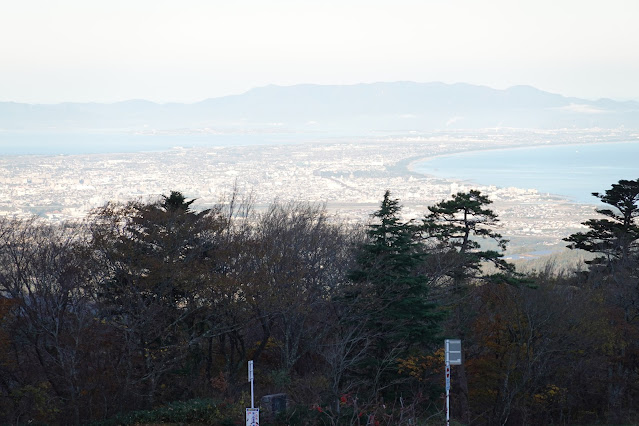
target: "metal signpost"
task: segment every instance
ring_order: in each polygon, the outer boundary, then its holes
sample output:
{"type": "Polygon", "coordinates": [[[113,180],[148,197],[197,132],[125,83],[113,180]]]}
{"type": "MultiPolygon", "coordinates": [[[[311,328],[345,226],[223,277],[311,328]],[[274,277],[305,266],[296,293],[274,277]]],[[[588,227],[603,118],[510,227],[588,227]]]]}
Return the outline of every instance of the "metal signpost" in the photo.
{"type": "Polygon", "coordinates": [[[248,379],[251,385],[251,408],[246,408],[246,426],[259,426],[259,408],[255,408],[254,403],[254,381],[253,360],[248,361],[248,379]]]}
{"type": "Polygon", "coordinates": [[[450,391],[450,365],[462,365],[461,340],[457,339],[445,339],[445,370],[446,380],[445,384],[446,396],[446,426],[449,426],[450,416],[450,403],[449,399],[450,391]]]}

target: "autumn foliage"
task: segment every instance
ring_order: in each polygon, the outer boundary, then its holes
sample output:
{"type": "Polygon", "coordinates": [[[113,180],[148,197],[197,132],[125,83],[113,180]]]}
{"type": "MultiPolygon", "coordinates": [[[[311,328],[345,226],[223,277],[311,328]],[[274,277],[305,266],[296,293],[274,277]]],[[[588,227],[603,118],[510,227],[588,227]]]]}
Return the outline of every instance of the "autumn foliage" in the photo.
{"type": "Polygon", "coordinates": [[[589,231],[565,237],[572,248],[592,251],[597,257],[578,271],[555,272],[552,268],[522,275],[502,258],[507,242],[497,232],[497,215],[486,207],[491,202],[478,191],[457,194],[428,209],[421,221],[402,219],[400,202],[387,193],[368,224],[348,225],[333,218],[319,205],[275,203],[263,212],[235,199],[203,212],[193,209],[193,202],[177,191],[155,200],[110,203],[96,210],[82,223],[50,224],[38,219],[0,219],[0,424],[92,424],[178,423],[241,424],[248,401],[247,360],[254,360],[257,399],[269,393],[287,393],[288,411],[264,416],[263,424],[369,425],[441,424],[444,414],[443,338],[462,338],[465,364],[452,367],[451,417],[461,424],[560,424],[631,423],[639,421],[639,243],[637,181],[623,181],[598,198],[611,207],[599,210],[604,217],[586,222],[589,231]],[[489,239],[497,249],[482,247],[489,239]],[[491,274],[484,273],[484,265],[491,263],[491,274]]]}

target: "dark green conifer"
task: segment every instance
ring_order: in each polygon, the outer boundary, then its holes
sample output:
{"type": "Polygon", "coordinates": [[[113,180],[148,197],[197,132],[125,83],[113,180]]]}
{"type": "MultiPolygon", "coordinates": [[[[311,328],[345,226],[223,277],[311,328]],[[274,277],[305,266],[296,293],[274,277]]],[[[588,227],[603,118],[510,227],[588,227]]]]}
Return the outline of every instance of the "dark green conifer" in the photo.
{"type": "Polygon", "coordinates": [[[424,217],[420,228],[424,237],[440,255],[441,262],[446,269],[443,273],[453,278],[457,287],[466,280],[480,276],[482,264],[489,262],[493,264],[500,270],[508,273],[512,272],[513,267],[503,259],[503,252],[506,248],[508,241],[494,230],[499,221],[495,212],[485,207],[493,202],[478,190],[471,190],[467,192],[461,192],[454,194],[450,200],[445,200],[429,208],[430,213],[424,217]],[[480,239],[488,239],[493,241],[497,246],[499,250],[482,249],[480,239]]]}
{"type": "Polygon", "coordinates": [[[390,198],[390,192],[386,191],[379,210],[372,215],[375,220],[367,229],[368,241],[360,248],[356,267],[348,274],[352,283],[347,298],[351,313],[349,321],[361,321],[367,337],[365,350],[367,354],[359,364],[358,375],[370,385],[371,397],[392,399],[402,392],[402,379],[398,367],[399,360],[408,356],[424,354],[436,341],[444,314],[429,298],[429,277],[421,274],[420,269],[426,255],[421,244],[415,239],[414,228],[410,222],[403,222],[400,217],[401,207],[398,200],[390,198]]]}
{"type": "Polygon", "coordinates": [[[414,228],[410,222],[403,222],[400,217],[401,207],[398,200],[390,198],[390,192],[386,191],[379,210],[372,215],[378,221],[370,225],[367,233],[369,238],[368,242],[362,246],[357,261],[357,267],[348,275],[353,282],[360,284],[360,297],[366,299],[366,305],[370,305],[373,311],[368,319],[370,326],[380,332],[380,344],[388,346],[400,343],[405,347],[430,342],[436,333],[441,314],[436,312],[434,304],[428,300],[429,278],[417,272],[426,255],[422,245],[415,239],[414,228]]]}
{"type": "Polygon", "coordinates": [[[572,249],[580,249],[600,255],[594,259],[587,262],[594,268],[602,267],[613,270],[617,267],[626,267],[636,263],[639,249],[639,225],[636,220],[639,215],[639,179],[635,180],[621,180],[602,194],[596,192],[591,194],[612,208],[597,209],[596,212],[606,217],[599,219],[591,219],[582,223],[590,229],[586,232],[578,232],[564,239],[571,244],[567,246],[572,249]]]}

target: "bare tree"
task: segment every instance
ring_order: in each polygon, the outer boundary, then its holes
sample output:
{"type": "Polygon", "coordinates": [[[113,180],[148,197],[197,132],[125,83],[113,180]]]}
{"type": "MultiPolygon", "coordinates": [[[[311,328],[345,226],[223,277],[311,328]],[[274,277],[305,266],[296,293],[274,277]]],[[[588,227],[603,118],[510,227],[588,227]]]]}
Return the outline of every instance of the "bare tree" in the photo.
{"type": "Polygon", "coordinates": [[[92,365],[88,362],[89,354],[93,347],[93,330],[97,327],[93,302],[92,272],[86,260],[87,248],[85,234],[80,226],[69,225],[55,226],[45,224],[34,218],[29,220],[1,220],[0,225],[0,261],[2,265],[0,272],[0,295],[13,301],[15,305],[12,311],[12,341],[17,355],[15,369],[9,379],[4,378],[5,392],[16,393],[44,382],[53,393],[42,392],[54,396],[47,407],[38,407],[52,414],[57,413],[75,424],[79,424],[86,399],[85,395],[89,394],[91,385],[87,379],[92,365]]]}

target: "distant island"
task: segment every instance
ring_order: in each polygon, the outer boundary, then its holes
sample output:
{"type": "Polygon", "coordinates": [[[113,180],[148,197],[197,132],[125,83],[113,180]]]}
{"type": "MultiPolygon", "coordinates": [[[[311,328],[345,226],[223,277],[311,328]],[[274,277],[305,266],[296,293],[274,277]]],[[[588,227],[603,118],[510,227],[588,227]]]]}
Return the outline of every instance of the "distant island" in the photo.
{"type": "Polygon", "coordinates": [[[38,131],[57,132],[80,131],[173,131],[186,129],[221,133],[242,131],[251,132],[339,132],[358,133],[374,131],[417,131],[491,128],[497,127],[551,129],[576,128],[639,128],[639,101],[587,100],[545,92],[529,86],[517,86],[502,90],[467,84],[399,82],[382,82],[373,84],[268,86],[252,89],[242,94],[209,99],[191,104],[170,103],[160,104],[142,100],[133,100],[109,104],[88,103],[34,104],[0,102],[0,131],[38,131]]]}

